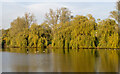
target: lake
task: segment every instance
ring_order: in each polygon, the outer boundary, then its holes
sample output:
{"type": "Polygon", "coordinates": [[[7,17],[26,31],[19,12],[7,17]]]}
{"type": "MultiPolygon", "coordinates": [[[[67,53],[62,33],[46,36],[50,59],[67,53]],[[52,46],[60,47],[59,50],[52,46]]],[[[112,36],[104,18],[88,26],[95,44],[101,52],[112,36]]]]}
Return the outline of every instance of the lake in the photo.
{"type": "Polygon", "coordinates": [[[120,62],[118,62],[120,57],[120,50],[108,49],[46,49],[26,48],[11,48],[7,49],[3,49],[5,50],[2,52],[2,71],[5,72],[118,72],[118,67],[119,69],[120,62]]]}

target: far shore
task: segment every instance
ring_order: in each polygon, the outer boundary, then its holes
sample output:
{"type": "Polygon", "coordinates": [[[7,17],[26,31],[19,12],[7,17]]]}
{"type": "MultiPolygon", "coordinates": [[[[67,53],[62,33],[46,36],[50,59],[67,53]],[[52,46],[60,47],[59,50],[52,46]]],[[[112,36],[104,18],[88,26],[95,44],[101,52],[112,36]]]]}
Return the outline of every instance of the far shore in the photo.
{"type": "MultiPolygon", "coordinates": [[[[45,49],[49,48],[60,49],[68,49],[68,48],[64,48],[56,47],[48,47],[44,48],[38,47],[5,47],[1,49],[12,48],[38,48],[45,49]]],[[[120,48],[101,48],[95,47],[97,48],[77,48],[80,49],[120,49],[120,48]]],[[[70,49],[71,49],[70,47],[69,50],[70,49]]]]}

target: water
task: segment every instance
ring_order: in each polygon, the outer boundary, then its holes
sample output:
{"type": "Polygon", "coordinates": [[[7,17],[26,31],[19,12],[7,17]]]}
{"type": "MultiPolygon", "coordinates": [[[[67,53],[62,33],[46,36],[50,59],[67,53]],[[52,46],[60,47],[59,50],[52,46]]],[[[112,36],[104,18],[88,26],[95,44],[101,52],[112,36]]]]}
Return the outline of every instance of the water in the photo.
{"type": "Polygon", "coordinates": [[[120,55],[120,51],[118,50],[113,50],[97,49],[99,50],[93,49],[81,49],[77,50],[69,49],[70,50],[66,49],[24,49],[16,48],[13,48],[9,49],[5,49],[3,53],[2,51],[2,71],[5,72],[118,72],[118,66],[119,64],[118,59],[120,58],[119,53],[120,55]]]}

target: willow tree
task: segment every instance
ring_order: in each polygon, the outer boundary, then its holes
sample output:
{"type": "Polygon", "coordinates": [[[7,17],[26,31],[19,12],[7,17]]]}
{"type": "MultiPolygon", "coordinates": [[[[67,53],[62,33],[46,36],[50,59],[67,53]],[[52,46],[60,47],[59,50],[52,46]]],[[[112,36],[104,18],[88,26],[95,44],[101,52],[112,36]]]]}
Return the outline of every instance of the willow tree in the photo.
{"type": "Polygon", "coordinates": [[[49,42],[51,38],[50,34],[49,29],[46,25],[45,27],[45,23],[43,26],[43,24],[39,25],[37,23],[33,23],[30,28],[29,31],[28,44],[29,47],[43,47],[41,48],[47,47],[48,43],[49,42]]]}
{"type": "Polygon", "coordinates": [[[56,24],[62,27],[56,28],[55,27],[56,33],[55,31],[54,37],[52,41],[52,45],[53,47],[64,48],[69,48],[70,41],[71,35],[71,29],[72,31],[70,24],[72,22],[65,22],[67,23],[62,23],[56,24]]]}
{"type": "Polygon", "coordinates": [[[103,20],[99,22],[98,23],[97,37],[99,41],[98,47],[101,48],[118,48],[119,47],[118,42],[119,41],[118,36],[118,26],[116,22],[114,21],[116,20],[109,19],[105,19],[107,20],[103,20]]]}
{"type": "MultiPolygon", "coordinates": [[[[23,17],[16,17],[18,18],[12,21],[14,22],[11,22],[11,26],[9,30],[9,32],[8,36],[9,34],[8,39],[10,38],[11,39],[10,42],[10,46],[17,46],[21,44],[20,42],[27,41],[28,37],[29,30],[28,32],[30,25],[34,22],[35,22],[34,16],[31,14],[26,13],[23,17]],[[24,38],[23,41],[19,41],[19,40],[23,39],[21,38],[24,38]],[[18,36],[18,37],[17,38],[17,36],[18,36]],[[17,39],[17,40],[16,41],[16,39],[17,39]],[[18,43],[19,43],[19,44],[18,45],[18,43]]],[[[29,44],[28,43],[28,42],[23,42],[25,43],[29,44]]],[[[24,45],[28,46],[26,44],[24,45]]],[[[23,44],[23,43],[22,42],[22,44],[23,44]]]]}
{"type": "Polygon", "coordinates": [[[55,37],[53,40],[52,45],[56,47],[67,48],[77,49],[80,48],[88,48],[92,47],[91,48],[95,47],[95,28],[96,24],[95,20],[92,16],[92,15],[85,16],[81,16],[77,15],[77,16],[73,18],[70,22],[56,24],[61,27],[54,29],[56,30],[55,37]]]}
{"type": "Polygon", "coordinates": [[[2,48],[3,48],[10,44],[10,38],[7,36],[9,36],[8,31],[9,33],[9,29],[6,30],[2,29],[1,31],[2,35],[1,38],[1,42],[2,48]]]}
{"type": "Polygon", "coordinates": [[[63,23],[67,22],[71,20],[71,11],[67,8],[64,7],[60,8],[54,11],[53,9],[50,9],[48,14],[47,12],[45,18],[46,18],[45,23],[48,24],[51,29],[51,34],[53,37],[51,38],[55,39],[55,35],[57,31],[61,26],[61,23],[63,23]]]}
{"type": "Polygon", "coordinates": [[[119,36],[119,47],[120,45],[120,2],[119,0],[116,4],[116,10],[111,12],[110,11],[111,15],[110,16],[116,20],[118,24],[119,30],[118,28],[119,32],[118,30],[119,36]]]}
{"type": "Polygon", "coordinates": [[[96,23],[93,17],[90,15],[88,17],[86,16],[78,16],[80,15],[76,16],[72,22],[73,27],[70,29],[74,30],[71,32],[71,37],[72,35],[71,39],[70,46],[72,48],[94,48],[95,46],[95,29],[96,23]]]}

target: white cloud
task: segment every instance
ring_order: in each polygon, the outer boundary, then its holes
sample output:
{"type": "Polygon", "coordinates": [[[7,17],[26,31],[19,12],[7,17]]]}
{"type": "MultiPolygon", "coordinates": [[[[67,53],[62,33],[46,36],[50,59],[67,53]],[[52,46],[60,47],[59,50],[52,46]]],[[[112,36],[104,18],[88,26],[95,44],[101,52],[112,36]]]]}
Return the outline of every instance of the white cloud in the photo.
{"type": "Polygon", "coordinates": [[[6,29],[10,27],[10,22],[11,22],[19,16],[23,16],[25,12],[29,12],[34,14],[37,20],[38,24],[41,24],[44,20],[45,13],[49,11],[50,8],[55,9],[62,7],[66,7],[70,9],[73,13],[75,15],[84,15],[91,14],[96,18],[100,18],[104,19],[108,17],[109,16],[109,12],[113,10],[114,10],[115,6],[115,3],[107,2],[109,3],[94,3],[96,2],[91,3],[87,2],[89,3],[75,2],[52,2],[50,3],[46,2],[48,3],[44,2],[36,3],[27,2],[19,3],[9,2],[7,3],[3,3],[2,8],[3,8],[2,12],[3,12],[2,16],[3,16],[2,20],[3,20],[2,22],[3,28],[7,28],[6,29]]]}
{"type": "Polygon", "coordinates": [[[19,16],[23,16],[26,11],[26,9],[22,6],[18,4],[14,3],[3,3],[2,6],[2,28],[5,28],[6,29],[10,27],[10,23],[19,16]]]}
{"type": "Polygon", "coordinates": [[[27,8],[29,13],[30,12],[34,14],[39,24],[43,22],[45,14],[50,10],[48,9],[52,8],[54,11],[55,9],[65,6],[63,7],[68,7],[66,6],[61,4],[55,3],[56,4],[52,3],[41,3],[37,4],[33,4],[26,6],[26,10],[27,8]]]}

